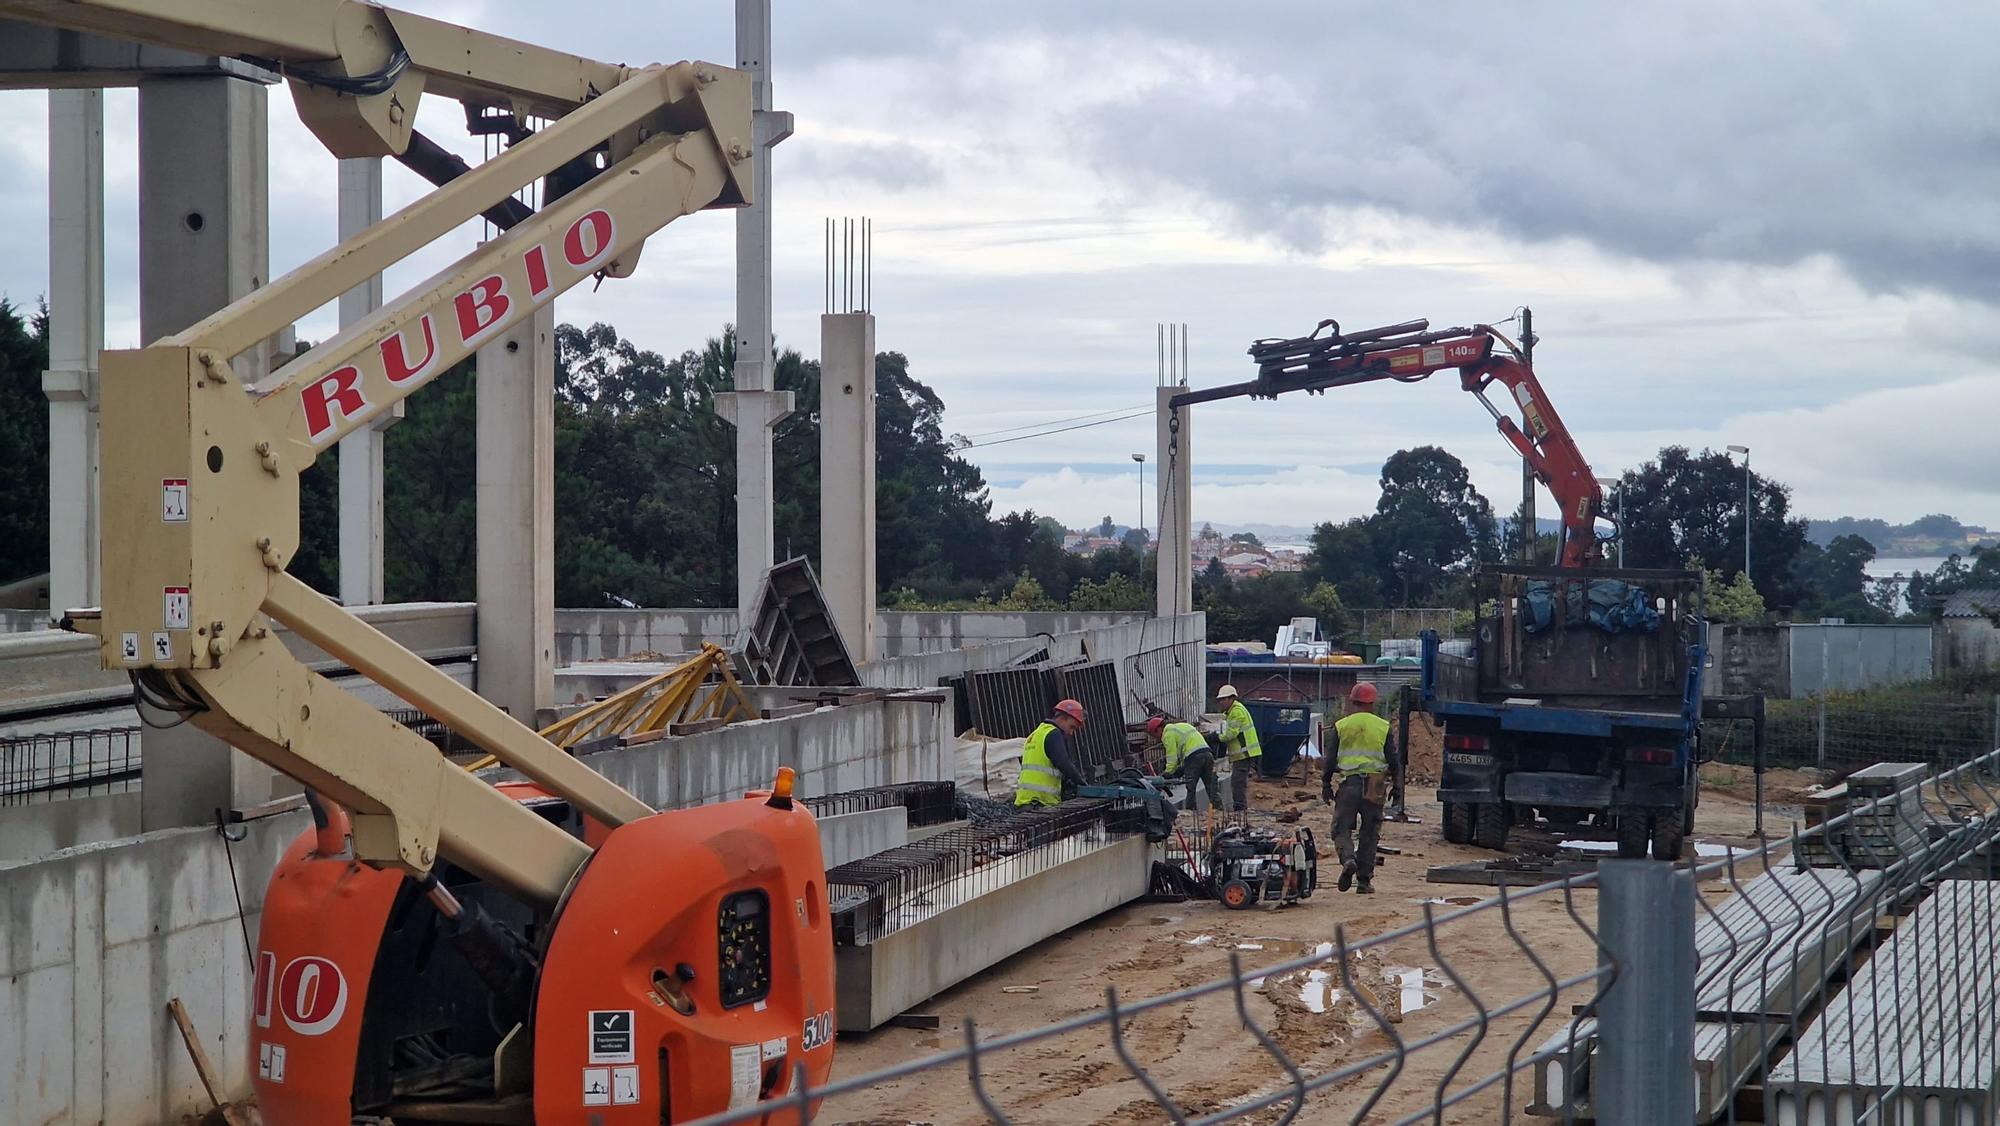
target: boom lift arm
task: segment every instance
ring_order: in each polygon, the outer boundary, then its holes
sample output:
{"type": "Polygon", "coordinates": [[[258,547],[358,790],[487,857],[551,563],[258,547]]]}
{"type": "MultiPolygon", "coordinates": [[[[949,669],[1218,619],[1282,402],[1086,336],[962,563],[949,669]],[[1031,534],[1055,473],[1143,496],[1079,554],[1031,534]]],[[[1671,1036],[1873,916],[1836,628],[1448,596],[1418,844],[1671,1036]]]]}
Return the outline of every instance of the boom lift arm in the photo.
{"type": "Polygon", "coordinates": [[[646,237],[683,214],[749,200],[752,98],[746,73],[701,62],[632,68],[595,62],[352,0],[0,0],[0,16],[245,57],[286,72],[305,120],[338,156],[402,153],[424,86],[465,101],[469,116],[498,107],[517,121],[555,117],[505,151],[345,243],[184,331],[138,350],[106,351],[101,359],[104,511],[104,606],[68,611],[69,626],[100,635],[104,666],[128,671],[151,700],[329,797],[350,811],[356,858],[422,876],[443,857],[546,908],[558,902],[591,849],[437,754],[433,746],[293,659],[267,626],[274,619],[438,719],[609,829],[651,814],[649,807],[284,572],[299,542],[299,475],[329,446],[581,280],[629,274],[646,237]],[[558,169],[581,181],[551,204],[249,389],[229,361],[376,274],[558,169]],[[185,490],[184,516],[162,519],[168,488],[185,490]]]}
{"type": "Polygon", "coordinates": [[[1272,398],[1290,391],[1320,392],[1334,388],[1388,379],[1416,383],[1443,369],[1457,368],[1462,388],[1476,396],[1493,418],[1498,429],[1557,500],[1562,516],[1560,566],[1571,567],[1596,565],[1604,559],[1603,542],[1594,530],[1597,519],[1612,522],[1593,472],[1520,351],[1505,335],[1488,325],[1430,330],[1428,321],[1422,319],[1345,334],[1331,318],[1303,338],[1257,340],[1249,350],[1260,366],[1254,381],[1184,392],[1168,400],[1172,408],[1239,397],[1272,398]],[[1507,390],[1523,421],[1518,422],[1491,403],[1486,390],[1496,382],[1507,390]]]}

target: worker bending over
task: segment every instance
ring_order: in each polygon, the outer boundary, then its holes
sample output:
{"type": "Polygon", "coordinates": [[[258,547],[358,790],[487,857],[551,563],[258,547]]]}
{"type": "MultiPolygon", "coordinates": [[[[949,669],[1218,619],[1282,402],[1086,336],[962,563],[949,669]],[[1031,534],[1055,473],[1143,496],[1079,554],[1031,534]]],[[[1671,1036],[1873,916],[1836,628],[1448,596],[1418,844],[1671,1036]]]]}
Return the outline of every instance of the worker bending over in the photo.
{"type": "Polygon", "coordinates": [[[1059,804],[1066,795],[1066,785],[1071,791],[1087,783],[1072,753],[1071,741],[1083,730],[1086,719],[1084,707],[1075,699],[1063,699],[1055,705],[1050,717],[1037,726],[1027,739],[1024,747],[1014,802],[1016,806],[1059,804]]]}
{"type": "Polygon", "coordinates": [[[1349,694],[1343,717],[1336,722],[1337,750],[1324,758],[1322,798],[1334,804],[1332,832],[1342,868],[1337,887],[1344,892],[1357,883],[1360,894],[1373,894],[1372,876],[1376,861],[1379,830],[1390,788],[1386,746],[1391,724],[1372,712],[1378,693],[1374,683],[1357,682],[1349,694]],[[1334,780],[1336,769],[1340,776],[1337,793],[1334,780]],[[1354,839],[1358,825],[1358,842],[1354,839]]]}
{"type": "Polygon", "coordinates": [[[1187,790],[1182,805],[1190,810],[1194,808],[1195,788],[1198,781],[1205,790],[1211,811],[1222,806],[1220,783],[1214,765],[1214,755],[1200,731],[1191,723],[1177,721],[1169,723],[1164,717],[1155,715],[1147,721],[1148,735],[1160,741],[1165,749],[1165,775],[1169,778],[1179,775],[1185,782],[1187,790]]]}
{"type": "Polygon", "coordinates": [[[1239,698],[1233,685],[1225,684],[1217,692],[1218,702],[1225,713],[1220,740],[1231,763],[1231,789],[1232,809],[1240,812],[1248,809],[1249,784],[1252,773],[1261,768],[1261,748],[1258,733],[1249,709],[1239,698]]]}

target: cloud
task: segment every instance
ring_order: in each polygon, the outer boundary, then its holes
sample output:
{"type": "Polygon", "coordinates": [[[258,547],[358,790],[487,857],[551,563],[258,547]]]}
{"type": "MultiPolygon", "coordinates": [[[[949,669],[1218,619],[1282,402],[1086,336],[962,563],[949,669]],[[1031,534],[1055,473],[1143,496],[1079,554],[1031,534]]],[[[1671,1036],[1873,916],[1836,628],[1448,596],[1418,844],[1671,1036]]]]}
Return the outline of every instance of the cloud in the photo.
{"type": "Polygon", "coordinates": [[[798,145],[800,151],[786,153],[793,159],[793,174],[810,178],[859,182],[896,192],[936,187],[943,181],[943,170],[939,161],[917,145],[901,141],[879,142],[850,142],[801,138],[790,143],[798,145]]]}

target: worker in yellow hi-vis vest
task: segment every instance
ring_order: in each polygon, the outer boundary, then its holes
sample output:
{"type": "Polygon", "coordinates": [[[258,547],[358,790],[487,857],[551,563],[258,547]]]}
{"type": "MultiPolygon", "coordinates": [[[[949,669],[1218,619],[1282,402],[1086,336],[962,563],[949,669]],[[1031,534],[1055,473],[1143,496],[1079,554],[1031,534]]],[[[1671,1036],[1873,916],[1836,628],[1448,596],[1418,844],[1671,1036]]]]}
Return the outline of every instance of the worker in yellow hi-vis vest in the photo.
{"type": "Polygon", "coordinates": [[[1073,741],[1085,725],[1086,713],[1079,701],[1065,698],[1056,704],[1049,718],[1035,728],[1024,746],[1014,802],[1016,806],[1059,804],[1065,796],[1065,784],[1074,787],[1085,784],[1085,778],[1074,760],[1073,741]]]}
{"type": "Polygon", "coordinates": [[[1372,876],[1376,860],[1379,831],[1389,790],[1388,762],[1386,748],[1390,724],[1372,711],[1378,697],[1375,684],[1358,681],[1350,692],[1343,717],[1334,724],[1338,747],[1324,758],[1322,799],[1335,804],[1332,831],[1342,868],[1337,887],[1343,892],[1358,884],[1359,894],[1373,894],[1372,876]],[[1336,770],[1340,776],[1337,793],[1334,780],[1336,770]]]}
{"type": "Polygon", "coordinates": [[[1261,746],[1257,730],[1249,709],[1240,699],[1234,685],[1226,684],[1217,691],[1217,699],[1225,715],[1219,737],[1231,764],[1231,789],[1232,809],[1239,812],[1249,809],[1249,784],[1252,773],[1261,769],[1261,746]]]}
{"type": "Polygon", "coordinates": [[[1197,782],[1205,789],[1211,812],[1223,804],[1220,785],[1214,766],[1214,755],[1198,728],[1192,724],[1178,721],[1170,722],[1163,716],[1155,715],[1148,720],[1147,729],[1149,735],[1160,742],[1165,752],[1165,778],[1182,777],[1187,787],[1182,806],[1193,812],[1197,782]]]}

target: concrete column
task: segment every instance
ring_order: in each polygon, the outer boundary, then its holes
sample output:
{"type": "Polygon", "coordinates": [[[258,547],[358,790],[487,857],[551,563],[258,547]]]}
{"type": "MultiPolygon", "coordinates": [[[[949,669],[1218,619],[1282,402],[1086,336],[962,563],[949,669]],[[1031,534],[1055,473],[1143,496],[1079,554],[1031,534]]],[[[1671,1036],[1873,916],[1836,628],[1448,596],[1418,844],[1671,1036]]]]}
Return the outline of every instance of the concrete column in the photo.
{"type": "MultiPolygon", "coordinates": [[[[140,322],[142,340],[148,344],[186,328],[263,285],[268,276],[267,89],[256,83],[228,77],[186,77],[146,80],[139,87],[140,322]]],[[[148,727],[141,733],[145,770],[140,823],[144,831],[210,823],[215,811],[270,798],[270,770],[187,723],[165,729],[148,727]]],[[[269,372],[270,346],[266,343],[234,359],[238,377],[249,382],[269,372]]]]}
{"type": "Polygon", "coordinates": [[[750,73],[753,83],[753,204],[737,210],[737,301],[734,394],[717,395],[718,414],[737,428],[738,608],[746,621],[752,612],[764,569],[775,561],[774,504],[771,427],[792,412],[793,394],[774,390],[771,351],[771,252],[770,149],[791,133],[791,114],[772,111],[769,75],[770,33],[770,0],[736,0],[737,67],[750,73]]]}
{"type": "Polygon", "coordinates": [[[853,660],[859,663],[876,659],[876,479],[875,324],[872,312],[822,315],[820,410],[821,457],[820,560],[818,575],[831,612],[853,660]]]}
{"type": "Polygon", "coordinates": [[[100,593],[99,559],[97,367],[104,340],[103,94],[100,90],[49,90],[49,239],[50,243],[49,328],[49,369],[43,373],[43,390],[49,401],[49,587],[51,615],[59,617],[64,609],[98,604],[100,593]]]}
{"type": "MultiPolygon", "coordinates": [[[[257,83],[225,77],[147,79],[139,87],[140,314],[142,343],[148,344],[188,327],[264,284],[268,276],[268,90],[257,83]]],[[[255,382],[270,371],[270,347],[267,342],[234,359],[239,378],[255,382]]]]}
{"type": "Polygon", "coordinates": [[[475,472],[478,665],[476,687],[480,694],[529,726],[537,726],[537,713],[554,705],[554,631],[553,488],[554,306],[548,303],[529,320],[480,348],[477,354],[475,472]]]}
{"type": "MultiPolygon", "coordinates": [[[[384,601],[383,431],[403,415],[403,403],[398,402],[392,411],[384,411],[373,425],[356,431],[340,442],[339,469],[339,596],[344,605],[378,604],[384,601]]],[[[343,241],[360,234],[382,218],[382,161],[378,158],[353,158],[338,161],[338,237],[343,241]]],[[[339,324],[344,330],[381,307],[384,292],[379,273],[339,298],[339,324]]]]}
{"type": "Polygon", "coordinates": [[[1158,537],[1156,615],[1162,617],[1191,613],[1193,609],[1191,546],[1191,432],[1192,410],[1186,407],[1174,412],[1168,405],[1170,398],[1186,389],[1177,385],[1157,387],[1156,481],[1158,537]]]}

